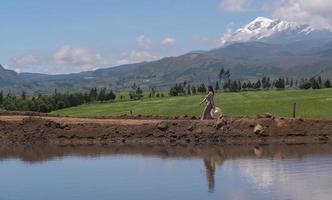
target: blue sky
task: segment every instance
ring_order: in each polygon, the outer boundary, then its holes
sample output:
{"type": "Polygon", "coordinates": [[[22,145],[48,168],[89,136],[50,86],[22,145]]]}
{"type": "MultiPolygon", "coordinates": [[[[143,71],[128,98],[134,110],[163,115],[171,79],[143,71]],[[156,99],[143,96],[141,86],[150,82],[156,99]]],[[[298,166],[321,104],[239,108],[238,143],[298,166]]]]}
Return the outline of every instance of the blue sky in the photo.
{"type": "Polygon", "coordinates": [[[0,62],[7,67],[21,72],[64,73],[83,71],[101,67],[115,66],[121,64],[157,59],[162,57],[182,54],[194,50],[204,50],[214,48],[218,45],[218,39],[229,29],[237,28],[249,22],[258,16],[271,16],[266,9],[252,9],[258,6],[260,1],[252,0],[156,0],[31,0],[3,0],[1,4],[0,21],[1,27],[0,36],[0,62]]]}

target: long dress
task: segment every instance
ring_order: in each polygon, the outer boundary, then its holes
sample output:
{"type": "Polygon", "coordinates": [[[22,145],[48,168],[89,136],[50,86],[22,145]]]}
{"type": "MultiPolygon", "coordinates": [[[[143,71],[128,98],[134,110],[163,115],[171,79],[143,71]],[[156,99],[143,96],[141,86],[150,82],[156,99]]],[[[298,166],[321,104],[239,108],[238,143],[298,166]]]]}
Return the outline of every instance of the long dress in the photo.
{"type": "Polygon", "coordinates": [[[210,113],[214,106],[214,102],[213,98],[214,96],[212,92],[209,92],[205,98],[204,100],[205,100],[206,105],[202,114],[201,119],[202,120],[203,120],[214,119],[212,118],[210,113]]]}

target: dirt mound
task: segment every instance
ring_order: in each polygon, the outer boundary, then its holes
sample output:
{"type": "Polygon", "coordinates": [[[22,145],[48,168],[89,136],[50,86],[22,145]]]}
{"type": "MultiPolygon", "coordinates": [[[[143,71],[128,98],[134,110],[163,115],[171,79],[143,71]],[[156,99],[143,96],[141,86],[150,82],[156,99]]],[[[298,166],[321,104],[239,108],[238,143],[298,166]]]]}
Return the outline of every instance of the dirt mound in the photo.
{"type": "Polygon", "coordinates": [[[227,117],[217,121],[204,121],[188,119],[156,119],[152,118],[134,119],[108,118],[101,119],[91,118],[73,118],[46,116],[32,116],[14,115],[4,116],[0,116],[0,143],[7,143],[40,144],[69,144],[73,145],[82,144],[110,144],[115,143],[138,144],[244,144],[259,143],[263,144],[274,143],[327,143],[331,142],[332,134],[332,121],[274,118],[269,117],[261,118],[249,118],[227,117]]]}

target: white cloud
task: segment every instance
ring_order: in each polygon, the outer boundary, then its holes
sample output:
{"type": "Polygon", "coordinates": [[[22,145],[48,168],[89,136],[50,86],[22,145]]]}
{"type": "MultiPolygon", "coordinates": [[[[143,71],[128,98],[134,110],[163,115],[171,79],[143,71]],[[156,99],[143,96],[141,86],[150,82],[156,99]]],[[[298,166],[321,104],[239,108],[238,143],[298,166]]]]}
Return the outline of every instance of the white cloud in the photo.
{"type": "Polygon", "coordinates": [[[31,54],[26,54],[28,55],[23,55],[23,56],[18,58],[14,58],[11,63],[7,66],[8,68],[17,71],[15,72],[20,72],[25,70],[26,69],[35,65],[40,64],[40,60],[35,56],[31,54]]]}
{"type": "Polygon", "coordinates": [[[250,5],[252,2],[252,0],[221,0],[219,7],[221,10],[233,12],[242,12],[247,11],[251,9],[250,5]]]}
{"type": "Polygon", "coordinates": [[[19,58],[16,58],[12,61],[14,61],[14,65],[19,66],[31,65],[38,64],[39,62],[38,58],[36,56],[29,54],[27,55],[25,55],[19,58]]]}
{"type": "Polygon", "coordinates": [[[163,45],[168,46],[172,46],[176,44],[176,39],[169,37],[167,37],[165,38],[161,41],[162,46],[163,45]]]}
{"type": "Polygon", "coordinates": [[[280,0],[270,4],[271,11],[273,11],[273,16],[281,19],[303,23],[309,24],[317,28],[327,28],[332,29],[332,0],[280,0]]]}
{"type": "Polygon", "coordinates": [[[271,17],[278,18],[283,20],[292,21],[305,24],[309,24],[314,27],[319,28],[327,28],[332,29],[332,0],[267,0],[263,1],[255,0],[221,0],[219,6],[220,9],[224,11],[235,12],[259,11],[263,11],[271,13],[271,17]]]}
{"type": "Polygon", "coordinates": [[[153,55],[149,52],[144,50],[145,51],[138,51],[134,50],[129,53],[123,53],[120,57],[120,59],[118,59],[117,64],[119,65],[132,63],[136,63],[145,61],[149,61],[158,59],[158,57],[153,55]]]}
{"type": "Polygon", "coordinates": [[[110,62],[104,58],[103,58],[101,54],[92,52],[89,49],[85,48],[81,48],[73,47],[69,45],[65,45],[56,51],[52,57],[52,61],[54,64],[61,65],[66,65],[69,67],[73,68],[73,71],[84,71],[96,69],[98,67],[102,67],[110,64],[110,62]]]}
{"type": "Polygon", "coordinates": [[[136,38],[136,43],[137,43],[139,47],[146,49],[149,49],[150,48],[152,44],[151,40],[147,39],[144,35],[141,35],[136,38]]]}

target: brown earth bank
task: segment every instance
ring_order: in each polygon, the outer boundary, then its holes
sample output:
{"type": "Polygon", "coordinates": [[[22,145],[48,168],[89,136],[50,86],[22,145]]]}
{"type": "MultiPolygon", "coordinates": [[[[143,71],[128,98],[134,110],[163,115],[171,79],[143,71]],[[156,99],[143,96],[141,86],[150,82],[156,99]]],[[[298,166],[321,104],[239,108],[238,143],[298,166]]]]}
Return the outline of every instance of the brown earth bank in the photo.
{"type": "Polygon", "coordinates": [[[25,113],[20,115],[17,111],[15,114],[6,112],[0,115],[0,143],[5,144],[35,144],[84,145],[129,144],[239,144],[260,144],[283,143],[288,144],[331,143],[332,133],[332,121],[324,120],[315,120],[293,119],[276,118],[268,114],[263,117],[255,118],[233,117],[224,117],[223,119],[215,120],[202,121],[186,116],[182,118],[164,118],[160,117],[156,118],[139,116],[130,118],[83,118],[61,117],[25,113]]]}

